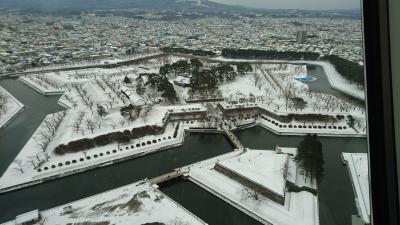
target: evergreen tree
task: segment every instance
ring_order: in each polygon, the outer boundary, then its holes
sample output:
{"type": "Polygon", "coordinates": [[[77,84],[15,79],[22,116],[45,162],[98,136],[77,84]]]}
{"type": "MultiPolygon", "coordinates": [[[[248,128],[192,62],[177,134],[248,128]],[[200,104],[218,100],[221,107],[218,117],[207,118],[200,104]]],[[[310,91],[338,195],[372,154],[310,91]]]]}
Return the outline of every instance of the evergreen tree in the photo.
{"type": "Polygon", "coordinates": [[[129,84],[127,83],[131,83],[130,79],[126,76],[125,76],[123,81],[125,82],[123,83],[129,84]]]}
{"type": "Polygon", "coordinates": [[[191,88],[194,90],[210,90],[215,88],[218,82],[216,78],[210,70],[205,70],[201,71],[194,71],[193,73],[193,77],[191,80],[191,88]]]}
{"type": "Polygon", "coordinates": [[[177,95],[175,90],[172,84],[166,78],[161,80],[160,81],[158,87],[158,91],[162,92],[162,97],[166,98],[167,99],[172,102],[173,102],[177,99],[177,95]]]}
{"type": "Polygon", "coordinates": [[[190,63],[192,66],[193,70],[197,70],[203,66],[203,65],[200,61],[199,59],[190,59],[190,63]]]}
{"type": "Polygon", "coordinates": [[[355,120],[353,116],[352,115],[348,115],[347,118],[347,122],[348,126],[353,128],[355,124],[355,120]]]}
{"type": "Polygon", "coordinates": [[[103,106],[99,105],[97,105],[97,110],[98,114],[102,117],[106,115],[107,115],[107,113],[103,106]]]}
{"type": "Polygon", "coordinates": [[[170,64],[166,64],[162,66],[161,66],[159,70],[159,74],[162,75],[167,75],[172,72],[172,66],[170,64]]]}
{"type": "Polygon", "coordinates": [[[247,62],[240,62],[242,63],[238,63],[236,64],[237,68],[237,72],[241,75],[243,75],[248,72],[252,72],[253,69],[252,68],[251,64],[247,62]]]}
{"type": "Polygon", "coordinates": [[[180,74],[181,73],[188,73],[190,71],[191,67],[191,65],[187,62],[189,61],[184,60],[180,60],[172,64],[172,66],[175,72],[176,73],[180,74]]]}
{"type": "Polygon", "coordinates": [[[303,109],[307,106],[307,102],[302,98],[298,97],[293,97],[291,100],[293,104],[296,109],[298,108],[299,109],[303,109]]]}
{"type": "Polygon", "coordinates": [[[140,96],[141,96],[145,93],[146,89],[144,86],[142,81],[140,80],[139,79],[136,85],[136,93],[140,96]]]}
{"type": "Polygon", "coordinates": [[[314,177],[317,181],[317,184],[321,182],[324,175],[324,162],[322,149],[322,145],[318,138],[316,134],[313,135],[307,134],[304,138],[300,143],[297,150],[297,154],[295,160],[299,167],[303,169],[306,173],[306,177],[311,176],[312,180],[314,177]]]}

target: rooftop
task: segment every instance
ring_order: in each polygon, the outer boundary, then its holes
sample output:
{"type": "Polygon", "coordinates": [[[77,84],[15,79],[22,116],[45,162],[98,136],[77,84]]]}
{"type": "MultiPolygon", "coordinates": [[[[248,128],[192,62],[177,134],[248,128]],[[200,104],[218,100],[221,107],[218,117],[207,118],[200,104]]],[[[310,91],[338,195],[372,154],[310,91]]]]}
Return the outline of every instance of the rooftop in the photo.
{"type": "Polygon", "coordinates": [[[268,189],[281,196],[284,196],[286,180],[284,173],[287,162],[288,156],[287,154],[277,154],[273,151],[253,150],[251,151],[247,151],[240,155],[239,156],[221,161],[218,164],[240,175],[268,189]]]}

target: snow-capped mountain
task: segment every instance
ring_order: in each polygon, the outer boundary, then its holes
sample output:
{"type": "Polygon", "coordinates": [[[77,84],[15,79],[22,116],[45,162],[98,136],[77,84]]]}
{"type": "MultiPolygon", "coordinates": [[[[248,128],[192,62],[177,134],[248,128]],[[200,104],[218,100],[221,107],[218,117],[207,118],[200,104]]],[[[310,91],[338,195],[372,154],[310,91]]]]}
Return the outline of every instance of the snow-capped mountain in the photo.
{"type": "Polygon", "coordinates": [[[83,0],[85,1],[79,0],[0,0],[0,8],[13,9],[19,8],[18,9],[41,12],[48,12],[53,13],[65,11],[75,11],[100,10],[123,9],[130,9],[132,8],[150,10],[163,10],[186,11],[206,11],[210,12],[221,11],[247,11],[244,7],[233,6],[217,3],[207,0],[83,0]]]}

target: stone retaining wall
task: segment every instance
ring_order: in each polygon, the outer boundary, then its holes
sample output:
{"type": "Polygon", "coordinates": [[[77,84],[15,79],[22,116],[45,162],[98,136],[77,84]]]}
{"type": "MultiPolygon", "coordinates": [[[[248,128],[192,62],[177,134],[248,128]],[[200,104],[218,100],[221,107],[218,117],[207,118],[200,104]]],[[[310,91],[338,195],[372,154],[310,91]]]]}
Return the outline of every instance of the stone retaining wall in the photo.
{"type": "Polygon", "coordinates": [[[216,163],[214,167],[215,170],[234,180],[247,187],[251,189],[276,202],[282,205],[284,205],[285,198],[282,196],[280,196],[268,189],[238,174],[231,170],[224,167],[218,163],[216,163]]]}

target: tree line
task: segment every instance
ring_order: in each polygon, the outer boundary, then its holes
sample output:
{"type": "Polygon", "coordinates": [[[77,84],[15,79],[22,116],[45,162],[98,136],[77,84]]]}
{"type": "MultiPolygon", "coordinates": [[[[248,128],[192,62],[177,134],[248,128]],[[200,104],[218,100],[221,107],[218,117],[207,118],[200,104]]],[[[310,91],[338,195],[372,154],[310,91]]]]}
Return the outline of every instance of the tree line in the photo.
{"type": "Polygon", "coordinates": [[[355,82],[359,85],[364,85],[364,79],[363,66],[359,65],[359,64],[343,58],[336,55],[327,55],[320,58],[319,53],[309,52],[284,51],[268,50],[246,49],[236,49],[226,48],[222,50],[222,56],[229,58],[244,58],[251,59],[282,60],[315,60],[319,59],[329,61],[335,68],[338,72],[351,82],[355,82]]]}
{"type": "Polygon", "coordinates": [[[238,75],[243,75],[248,72],[252,72],[253,70],[252,66],[246,62],[238,63],[233,65],[229,64],[223,63],[213,66],[209,69],[199,70],[194,70],[192,74],[193,76],[191,80],[190,86],[194,91],[209,90],[215,89],[218,83],[235,80],[238,75]],[[235,65],[237,70],[233,67],[235,65]]]}
{"type": "Polygon", "coordinates": [[[9,96],[7,94],[0,92],[0,119],[2,115],[2,114],[6,112],[7,108],[6,106],[9,101],[9,96]]]}
{"type": "Polygon", "coordinates": [[[190,61],[184,60],[180,60],[176,62],[169,64],[164,64],[164,65],[160,67],[159,72],[161,75],[166,75],[166,76],[170,75],[174,75],[175,76],[183,74],[192,72],[195,70],[197,70],[203,66],[203,64],[197,59],[190,59],[190,61]]]}
{"type": "Polygon", "coordinates": [[[213,66],[209,69],[202,69],[203,65],[199,59],[190,59],[189,61],[185,60],[180,60],[171,64],[165,64],[159,68],[159,74],[149,74],[149,83],[152,87],[156,87],[165,91],[165,96],[171,98],[172,98],[174,94],[172,90],[166,82],[168,81],[167,77],[181,75],[187,75],[192,74],[191,78],[190,87],[195,91],[207,90],[211,90],[215,89],[218,83],[228,81],[234,80],[239,75],[243,75],[248,72],[252,72],[253,69],[250,63],[244,62],[233,64],[222,63],[213,66]],[[233,66],[236,66],[236,71],[235,69],[233,66]]]}
{"type": "Polygon", "coordinates": [[[58,146],[54,150],[56,154],[62,155],[66,153],[71,153],[83,151],[91,149],[96,147],[103,146],[116,142],[117,143],[128,143],[130,140],[140,138],[149,135],[159,135],[164,133],[164,127],[157,126],[153,125],[147,125],[140,127],[134,128],[131,130],[127,130],[100,135],[93,138],[85,138],[69,142],[68,144],[62,144],[58,146]]]}
{"type": "Polygon", "coordinates": [[[291,113],[286,116],[292,121],[292,120],[303,121],[308,121],[312,122],[317,121],[328,123],[329,122],[337,122],[337,120],[334,116],[322,114],[310,114],[312,113],[304,114],[291,114],[291,113]]]}
{"type": "Polygon", "coordinates": [[[212,51],[202,50],[198,50],[182,48],[169,47],[165,47],[160,49],[163,50],[161,51],[168,53],[173,53],[190,54],[200,56],[215,56],[216,54],[216,53],[212,51]]]}
{"type": "Polygon", "coordinates": [[[350,81],[353,82],[358,83],[356,84],[364,86],[364,79],[363,66],[359,65],[359,64],[340,57],[336,55],[326,55],[328,56],[324,56],[320,59],[329,61],[335,68],[340,74],[350,81]]]}
{"type": "Polygon", "coordinates": [[[173,86],[169,81],[166,75],[154,73],[148,73],[146,74],[142,74],[140,75],[145,75],[149,78],[148,79],[147,85],[149,85],[154,88],[157,88],[157,91],[162,92],[161,96],[167,99],[171,102],[173,102],[177,100],[177,94],[173,86]]]}
{"type": "Polygon", "coordinates": [[[248,49],[238,49],[226,48],[222,50],[222,56],[229,58],[243,58],[252,59],[283,60],[314,60],[318,59],[320,55],[318,53],[308,52],[285,51],[268,50],[248,49]]]}

